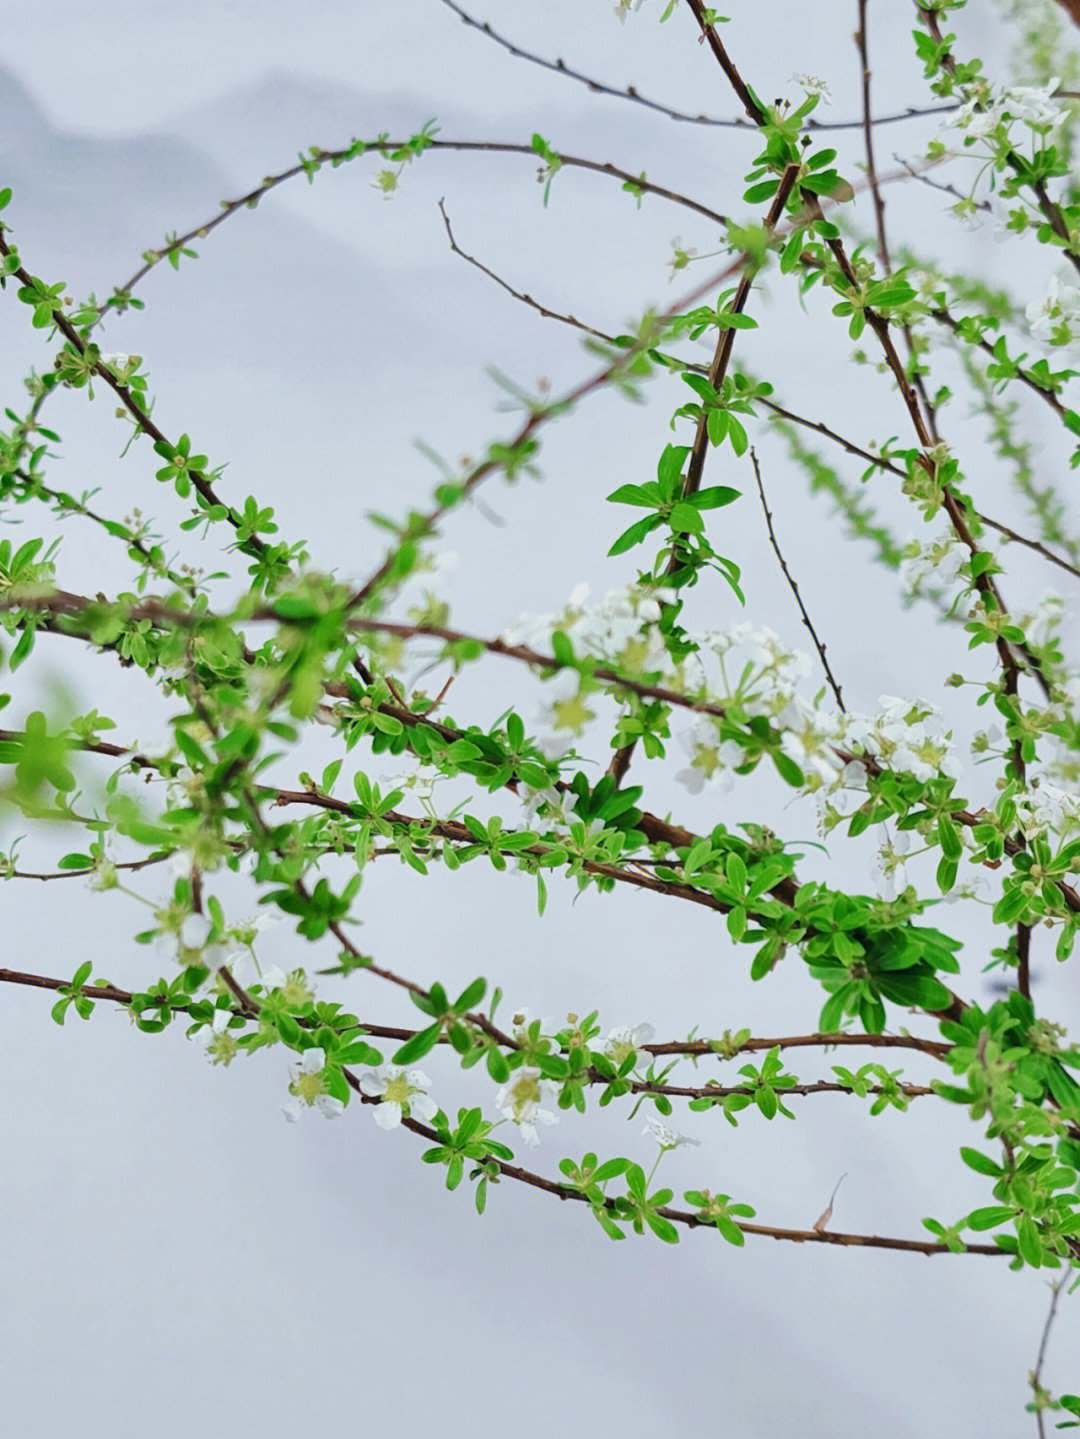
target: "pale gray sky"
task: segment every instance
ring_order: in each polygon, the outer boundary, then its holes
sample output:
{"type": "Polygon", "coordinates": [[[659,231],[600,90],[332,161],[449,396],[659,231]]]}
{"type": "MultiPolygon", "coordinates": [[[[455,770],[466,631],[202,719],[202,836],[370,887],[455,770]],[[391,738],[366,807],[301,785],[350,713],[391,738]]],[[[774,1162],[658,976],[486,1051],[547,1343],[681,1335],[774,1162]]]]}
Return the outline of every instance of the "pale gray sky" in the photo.
{"type": "MultiPolygon", "coordinates": [[[[41,994],[4,988],[1,1303],[3,1410],[13,1433],[65,1436],[288,1436],[332,1410],[373,1433],[544,1436],[569,1418],[666,1437],[706,1423],[738,1439],[792,1432],[845,1439],[1028,1434],[1022,1403],[1047,1300],[1044,1281],[974,1257],[910,1258],[750,1240],[740,1252],[696,1231],[671,1250],[651,1240],[611,1245],[580,1209],[505,1183],[478,1219],[465,1192],[447,1195],[408,1134],[384,1135],[357,1105],[338,1124],[282,1122],[287,1063],[277,1052],[214,1070],[179,1031],[147,1037],[106,1009],[57,1030],[41,994]]],[[[531,159],[431,154],[387,203],[370,186],[374,160],[293,184],[222,226],[178,276],[165,266],[142,285],[146,310],[110,323],[105,345],[146,355],[159,422],[228,466],[222,487],[274,503],[284,533],[308,537],[316,566],[363,577],[380,552],[363,512],[421,504],[436,476],[411,443],[420,437],[454,460],[510,432],[485,366],[564,388],[592,369],[575,336],[530,314],[449,254],[435,202],[444,195],[461,244],[545,302],[612,329],[672,295],[664,268],[674,236],[704,252],[717,244],[712,227],[651,197],[640,208],[602,177],[563,172],[544,211],[531,159]]],[[[0,4],[0,180],[16,192],[6,217],[31,271],[102,295],[132,272],[142,250],[200,219],[305,148],[439,120],[444,136],[524,140],[537,128],[557,147],[621,165],[735,212],[754,137],[676,125],[519,63],[460,24],[440,3],[63,3],[0,4]]],[[[797,965],[759,986],[714,918],[642,895],[582,896],[555,882],[541,921],[530,881],[468,869],[427,879],[382,863],[364,880],[359,941],[392,968],[452,986],[481,973],[538,1015],[599,1008],[606,1025],[650,1020],[662,1036],[749,1026],[761,1034],[812,1024],[820,999],[797,965]]],[[[826,1097],[800,1106],[797,1121],[679,1116],[703,1145],[665,1160],[673,1188],[706,1185],[754,1203],[763,1222],[809,1226],[842,1170],[836,1227],[917,1236],[922,1216],[956,1217],[985,1193],[955,1154],[977,1136],[960,1116],[926,1104],[872,1121],[856,1103],[826,1097]]],[[[522,612],[556,609],[582,578],[598,593],[633,576],[631,562],[602,560],[616,523],[602,497],[621,481],[651,475],[679,384],[657,380],[640,409],[603,395],[544,436],[542,483],[492,484],[482,497],[504,526],[472,507],[446,525],[445,544],[463,557],[447,588],[461,626],[493,633],[522,612]]],[[[969,661],[962,633],[926,630],[926,612],[899,610],[895,584],[856,551],[837,564],[834,523],[768,435],[758,440],[782,540],[854,708],[871,708],[882,691],[942,699],[944,676],[969,661]]],[[[657,0],[621,27],[608,0],[489,4],[476,11],[524,45],[692,109],[737,113],[684,17],[656,26],[657,0]]],[[[875,441],[902,432],[903,416],[884,379],[848,368],[846,331],[770,274],[761,333],[738,341],[744,366],[766,371],[791,405],[875,441]]],[[[68,976],[85,957],[118,983],[145,983],[160,963],[132,941],[134,906],[75,884],[0,888],[6,965],[68,976]]],[[[794,70],[828,78],[837,115],[856,115],[855,3],[791,5],[733,0],[730,47],[761,94],[791,93],[794,70]]],[[[140,445],[118,463],[123,437],[106,398],[63,393],[48,412],[63,441],[54,481],[75,490],[99,484],[110,513],[138,504],[168,525],[179,513],[140,445]]],[[[20,716],[62,688],[117,719],[123,740],[160,733],[144,682],[67,644],[43,640],[12,688],[20,716]]],[[[813,812],[757,778],[726,799],[687,797],[658,765],[642,767],[652,808],[698,826],[764,817],[790,838],[815,839],[813,812]]],[[[730,510],[730,549],[747,574],[748,617],[801,644],[797,618],[749,495],[730,510]]],[[[888,195],[894,231],[941,257],[1008,270],[1017,261],[942,217],[940,197],[910,188],[888,195]]],[[[871,5],[877,103],[895,108],[922,99],[907,5],[871,5]]],[[[534,1162],[546,1172],[591,1146],[648,1158],[650,1143],[615,1107],[548,1132],[534,1162]]],[[[455,718],[491,722],[512,699],[534,714],[541,692],[529,676],[495,662],[458,680],[449,703],[455,718]]],[[[68,523],[58,569],[65,587],[123,588],[130,574],[96,532],[68,523]]],[[[22,374],[50,355],[9,294],[0,298],[2,401],[18,408],[22,374]]],[[[407,1023],[412,1008],[358,975],[340,993],[365,1018],[407,1023]]],[[[447,1109],[491,1089],[440,1057],[425,1062],[447,1109]]],[[[1067,1304],[1054,1339],[1049,1382],[1068,1389],[1079,1324],[1067,1304]]],[[[963,992],[985,998],[979,926],[949,912],[968,942],[963,992]]],[[[834,848],[833,882],[866,888],[870,851],[834,848]]],[[[928,130],[907,124],[883,131],[879,155],[917,154],[928,130]]],[[[702,624],[734,619],[735,603],[716,585],[694,598],[702,624]]],[[[1012,592],[1039,594],[1054,578],[1009,555],[1012,592]]],[[[1054,1017],[1075,1023],[1075,999],[1052,973],[1041,990],[1054,1017]]],[[[1024,519],[989,467],[979,488],[1003,519],[1024,519]]],[[[61,833],[25,846],[22,858],[48,865],[69,846],[61,833]]],[[[270,958],[297,962],[299,943],[283,925],[267,937],[270,958]]],[[[905,535],[917,517],[876,481],[882,508],[905,535]]],[[[800,1076],[828,1075],[829,1056],[799,1057],[800,1076]]],[[[959,409],[948,420],[957,444],[973,435],[959,409]]],[[[823,875],[826,861],[811,849],[800,872],[823,875]]],[[[221,890],[240,916],[255,895],[221,890]]],[[[847,134],[841,156],[853,172],[858,136],[847,134]]],[[[0,816],[0,845],[23,828],[0,816]]],[[[352,756],[378,779],[386,761],[352,756]]]]}

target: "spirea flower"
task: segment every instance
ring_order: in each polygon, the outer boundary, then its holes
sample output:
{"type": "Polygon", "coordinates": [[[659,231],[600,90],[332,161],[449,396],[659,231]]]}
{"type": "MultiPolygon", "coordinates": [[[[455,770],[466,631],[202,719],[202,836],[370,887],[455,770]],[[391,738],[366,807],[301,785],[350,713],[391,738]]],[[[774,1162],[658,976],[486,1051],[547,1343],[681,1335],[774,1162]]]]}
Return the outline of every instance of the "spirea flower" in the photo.
{"type": "Polygon", "coordinates": [[[330,1094],[326,1088],[326,1052],[320,1048],[313,1048],[305,1051],[293,1070],[289,1090],[292,1097],[281,1109],[287,1121],[296,1122],[305,1108],[314,1108],[326,1118],[335,1118],[340,1116],[344,1109],[344,1103],[330,1094]]]}
{"type": "MultiPolygon", "coordinates": [[[[645,1022],[632,1027],[622,1026],[610,1029],[604,1048],[604,1053],[616,1067],[620,1067],[629,1055],[634,1054],[654,1038],[653,1026],[645,1022]]],[[[641,1061],[647,1064],[650,1056],[644,1055],[641,1061]]]]}
{"type": "Polygon", "coordinates": [[[558,1121],[554,1111],[543,1108],[544,1103],[553,1102],[554,1092],[550,1083],[542,1078],[539,1070],[525,1066],[515,1071],[496,1096],[496,1105],[505,1117],[519,1126],[524,1141],[531,1146],[540,1143],[536,1124],[553,1125],[558,1121]]]}
{"type": "Polygon", "coordinates": [[[646,1121],[646,1128],[641,1132],[654,1138],[662,1151],[672,1150],[685,1145],[694,1146],[699,1146],[701,1141],[682,1134],[665,1123],[655,1115],[648,1115],[646,1121]]]}
{"type": "Polygon", "coordinates": [[[437,1112],[437,1106],[427,1092],[432,1081],[418,1069],[404,1069],[393,1066],[384,1066],[377,1070],[369,1070],[360,1077],[361,1092],[380,1101],[374,1108],[376,1122],[384,1131],[398,1127],[405,1116],[430,1121],[437,1112]]]}

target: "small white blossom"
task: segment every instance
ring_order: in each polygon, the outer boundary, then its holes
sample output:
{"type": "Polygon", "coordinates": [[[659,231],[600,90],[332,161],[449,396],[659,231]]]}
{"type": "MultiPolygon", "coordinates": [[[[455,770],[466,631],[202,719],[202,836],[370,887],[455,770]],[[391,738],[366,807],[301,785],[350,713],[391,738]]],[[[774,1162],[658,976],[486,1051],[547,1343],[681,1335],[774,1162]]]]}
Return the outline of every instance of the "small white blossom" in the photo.
{"type": "Polygon", "coordinates": [[[792,75],[793,82],[799,85],[808,95],[815,94],[820,96],[827,105],[833,102],[828,84],[823,80],[808,74],[797,74],[792,75]]]}
{"type": "Polygon", "coordinates": [[[699,1146],[702,1141],[684,1135],[667,1125],[655,1115],[648,1115],[646,1121],[646,1128],[641,1132],[654,1138],[662,1151],[674,1149],[685,1145],[694,1146],[699,1146]]]}
{"type": "Polygon", "coordinates": [[[881,887],[882,897],[888,900],[894,900],[907,887],[908,881],[905,858],[910,848],[910,833],[906,831],[899,831],[894,838],[882,845],[878,852],[878,865],[882,883],[881,887]]]}
{"type": "Polygon", "coordinates": [[[213,1015],[210,1030],[206,1036],[205,1049],[207,1057],[212,1064],[227,1066],[238,1052],[238,1041],[236,1033],[228,1028],[233,1015],[230,1010],[216,1009],[213,1015]]]}
{"type": "Polygon", "coordinates": [[[703,716],[679,736],[680,742],[690,757],[689,767],[678,772],[674,778],[692,793],[700,793],[708,781],[726,793],[734,783],[734,769],[745,763],[746,757],[741,747],[733,740],[720,741],[717,725],[703,716]]]}
{"type": "Polygon", "coordinates": [[[539,1070],[527,1066],[514,1071],[510,1078],[497,1094],[495,1103],[505,1117],[518,1125],[526,1144],[533,1145],[540,1143],[536,1124],[553,1125],[558,1121],[554,1111],[541,1107],[554,1099],[554,1091],[550,1083],[542,1078],[539,1070]]]}
{"type": "Polygon", "coordinates": [[[423,1072],[415,1069],[406,1070],[395,1066],[385,1066],[380,1069],[367,1071],[359,1078],[361,1092],[367,1096],[379,1098],[380,1102],[375,1108],[375,1120],[379,1127],[388,1130],[399,1126],[404,1115],[429,1122],[437,1111],[437,1106],[428,1093],[431,1081],[423,1072]]]}
{"type": "MultiPolygon", "coordinates": [[[[645,1022],[632,1027],[622,1026],[610,1029],[604,1048],[604,1053],[616,1067],[620,1067],[629,1055],[634,1054],[653,1039],[655,1032],[652,1025],[645,1022]]],[[[648,1064],[650,1058],[647,1054],[640,1057],[639,1063],[648,1064]]]]}
{"type": "Polygon", "coordinates": [[[180,942],[183,947],[193,950],[201,950],[205,945],[212,928],[211,922],[204,914],[191,913],[183,920],[179,933],[180,942]]]}
{"type": "Polygon", "coordinates": [[[340,1116],[344,1109],[344,1103],[326,1092],[324,1073],[327,1055],[322,1048],[313,1048],[305,1051],[294,1069],[289,1088],[292,1097],[281,1109],[287,1121],[296,1122],[305,1108],[314,1108],[326,1118],[335,1118],[340,1116]]]}
{"type": "Polygon", "coordinates": [[[949,531],[922,543],[913,537],[905,546],[900,567],[901,579],[906,589],[913,594],[917,593],[924,582],[928,580],[937,588],[948,590],[960,580],[960,570],[970,557],[969,550],[949,531]]]}

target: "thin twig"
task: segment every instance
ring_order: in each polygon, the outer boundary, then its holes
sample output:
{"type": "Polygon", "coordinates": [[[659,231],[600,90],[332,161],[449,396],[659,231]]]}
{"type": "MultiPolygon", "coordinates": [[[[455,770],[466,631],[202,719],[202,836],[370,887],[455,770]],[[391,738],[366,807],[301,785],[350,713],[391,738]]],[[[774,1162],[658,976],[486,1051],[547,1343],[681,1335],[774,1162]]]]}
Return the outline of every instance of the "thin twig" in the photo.
{"type": "MultiPolygon", "coordinates": [[[[694,495],[700,487],[709,445],[708,408],[702,404],[681,490],[684,498],[694,495]]],[[[735,327],[721,328],[707,377],[709,385],[719,394],[732,356],[736,332],[735,327]]],[[[764,229],[771,236],[782,218],[798,174],[798,166],[789,165],[782,176],[764,221],[764,229]]],[[[743,271],[730,307],[732,313],[743,314],[759,266],[747,266],[743,271]]],[[[630,764],[636,741],[617,747],[608,767],[608,772],[619,786],[625,776],[630,764]]],[[[668,577],[675,576],[683,566],[683,557],[677,542],[673,545],[666,571],[668,577]]]]}
{"type": "MultiPolygon", "coordinates": [[[[755,128],[750,121],[742,117],[716,118],[701,114],[690,114],[645,97],[633,85],[620,89],[601,82],[570,67],[560,58],[552,61],[525,50],[494,31],[490,24],[476,20],[453,0],[441,1],[468,26],[475,29],[515,57],[582,84],[591,92],[632,102],[662,114],[678,122],[714,127],[751,130],[755,128]]],[[[890,124],[916,118],[949,113],[960,107],[958,103],[924,108],[909,107],[903,111],[878,118],[874,123],[878,125],[890,124]]],[[[810,116],[804,123],[806,128],[824,131],[857,129],[863,124],[861,120],[820,121],[810,116]]]]}
{"type": "Polygon", "coordinates": [[[755,450],[752,446],[750,452],[757,487],[767,527],[770,544],[798,607],[803,622],[809,633],[820,660],[828,682],[842,713],[847,713],[840,687],[832,671],[826,656],[826,648],[817,633],[801,597],[798,586],[788,566],[779,546],[764,489],[760,466],[755,450]]]}
{"type": "MultiPolygon", "coordinates": [[[[543,317],[577,330],[613,347],[617,338],[569,314],[551,309],[527,293],[516,288],[502,276],[460,246],[450,225],[444,202],[439,203],[452,252],[490,279],[507,293],[543,317]]],[[[902,480],[907,478],[906,471],[882,455],[856,443],[821,421],[816,421],[790,410],[769,396],[758,395],[757,402],[774,414],[790,422],[819,434],[848,453],[902,480]]],[[[1033,551],[1050,563],[1079,579],[1080,568],[1055,553],[1042,542],[1029,537],[980,511],[975,511],[979,521],[1012,541],[1033,551]]],[[[690,372],[707,374],[707,367],[703,364],[676,356],[663,355],[664,359],[690,372]]]]}
{"type": "Polygon", "coordinates": [[[1047,1349],[1050,1332],[1054,1322],[1061,1293],[1071,1276],[1071,1268],[1066,1268],[1062,1275],[1051,1285],[1052,1297],[1042,1333],[1035,1367],[1029,1378],[1036,1407],[1036,1420],[1039,1439],[1045,1439],[1044,1412],[1039,1403],[1041,1392],[1041,1375],[1047,1349]]]}

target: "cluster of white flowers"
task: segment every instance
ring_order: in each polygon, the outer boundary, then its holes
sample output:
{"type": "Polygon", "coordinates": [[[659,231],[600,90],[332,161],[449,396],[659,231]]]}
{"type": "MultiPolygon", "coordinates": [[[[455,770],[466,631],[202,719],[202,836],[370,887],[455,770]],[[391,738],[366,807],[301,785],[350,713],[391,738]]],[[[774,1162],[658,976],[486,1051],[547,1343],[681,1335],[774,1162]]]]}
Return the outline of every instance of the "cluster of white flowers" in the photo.
{"type": "Polygon", "coordinates": [[[618,0],[614,8],[614,13],[621,22],[625,23],[628,14],[639,9],[643,0],[618,0]]]}
{"type": "Polygon", "coordinates": [[[1045,780],[1036,782],[1028,792],[1017,801],[1017,821],[1022,832],[1029,839],[1052,832],[1061,839],[1073,837],[1080,828],[1080,795],[1063,790],[1045,780]]]}
{"type": "MultiPolygon", "coordinates": [[[[1025,313],[1033,339],[1054,348],[1069,347],[1072,354],[1074,347],[1080,346],[1080,289],[1070,284],[1061,282],[1056,276],[1051,276],[1045,299],[1027,304],[1025,313]]],[[[1080,349],[1075,354],[1080,358],[1080,349]]]]}
{"type": "Polygon", "coordinates": [[[962,767],[938,707],[925,700],[912,701],[884,694],[880,699],[881,711],[875,718],[848,714],[844,724],[844,745],[857,747],[893,771],[910,774],[924,782],[941,775],[956,779],[960,777],[962,767]]]}
{"type": "MultiPolygon", "coordinates": [[[[866,771],[857,759],[845,759],[843,751],[853,751],[890,769],[926,781],[940,775],[958,779],[963,767],[940,718],[940,710],[924,701],[913,702],[883,695],[882,712],[873,717],[849,713],[842,717],[797,695],[776,718],[784,753],[805,772],[808,791],[848,789],[865,790],[866,771]]],[[[690,766],[675,777],[695,794],[711,781],[724,793],[733,783],[733,771],[746,761],[742,748],[733,740],[720,742],[717,724],[706,719],[694,726],[686,743],[692,754],[690,766]]]]}
{"type": "Polygon", "coordinates": [[[1020,122],[1042,137],[1048,135],[1061,125],[1067,116],[1066,110],[1052,101],[1060,83],[1056,76],[1043,86],[1010,86],[1003,89],[995,100],[990,87],[983,81],[964,88],[965,99],[958,109],[941,122],[946,130],[960,130],[970,139],[984,138],[993,134],[999,126],[1020,122]]]}
{"type": "Polygon", "coordinates": [[[656,670],[666,662],[666,650],[661,636],[650,628],[661,619],[661,604],[642,587],[632,586],[609,591],[601,603],[589,606],[590,585],[583,583],[574,588],[563,611],[555,615],[523,616],[499,636],[504,643],[515,645],[525,644],[535,648],[550,646],[551,638],[556,631],[564,632],[573,644],[575,652],[606,660],[630,673],[656,670]]]}
{"type": "Polygon", "coordinates": [[[935,589],[948,591],[961,581],[960,569],[971,558],[967,547],[949,530],[925,542],[913,537],[905,544],[900,569],[901,579],[906,589],[913,595],[920,592],[924,583],[929,580],[935,589]]]}

